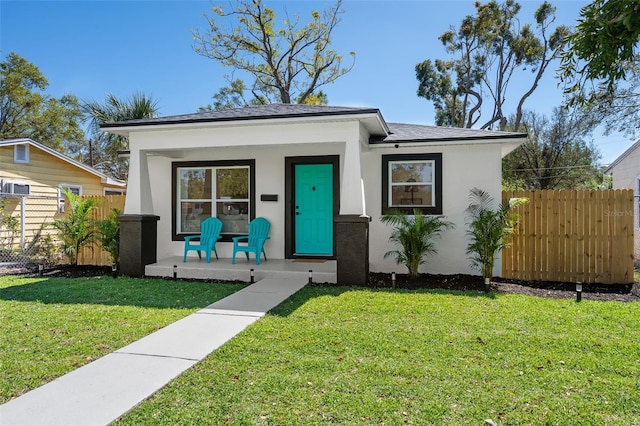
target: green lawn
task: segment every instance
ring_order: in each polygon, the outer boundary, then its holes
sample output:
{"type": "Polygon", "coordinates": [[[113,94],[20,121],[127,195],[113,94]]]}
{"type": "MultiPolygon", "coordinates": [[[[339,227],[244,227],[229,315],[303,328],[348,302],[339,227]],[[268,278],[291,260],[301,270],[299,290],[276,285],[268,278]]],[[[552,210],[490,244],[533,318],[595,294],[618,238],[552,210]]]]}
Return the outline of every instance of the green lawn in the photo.
{"type": "Polygon", "coordinates": [[[123,418],[121,424],[282,424],[388,424],[480,425],[488,417],[498,424],[559,425],[640,425],[640,326],[640,303],[601,302],[545,299],[519,295],[417,291],[383,291],[318,286],[305,288],[123,418]]]}
{"type": "Polygon", "coordinates": [[[73,279],[59,278],[27,278],[12,276],[0,277],[0,384],[0,404],[6,401],[130,343],[240,289],[241,285],[220,284],[159,280],[119,278],[115,280],[109,277],[73,279]]]}

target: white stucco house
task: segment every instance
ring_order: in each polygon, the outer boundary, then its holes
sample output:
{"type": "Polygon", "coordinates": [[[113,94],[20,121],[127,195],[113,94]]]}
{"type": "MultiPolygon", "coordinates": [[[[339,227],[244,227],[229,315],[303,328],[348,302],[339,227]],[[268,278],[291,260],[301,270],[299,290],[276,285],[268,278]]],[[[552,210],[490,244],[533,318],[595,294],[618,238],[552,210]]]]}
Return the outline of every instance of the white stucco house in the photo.
{"type": "Polygon", "coordinates": [[[640,262],[640,139],[633,144],[608,166],[604,173],[612,176],[612,185],[613,189],[633,189],[635,198],[634,209],[634,256],[636,263],[640,262]]]}
{"type": "MultiPolygon", "coordinates": [[[[186,235],[198,232],[200,220],[215,215],[223,221],[223,240],[216,245],[222,262],[232,254],[231,236],[246,233],[248,222],[255,217],[265,217],[273,224],[266,250],[270,259],[294,259],[298,257],[323,257],[340,261],[340,235],[336,235],[336,223],[347,218],[368,222],[368,262],[371,272],[388,272],[399,269],[394,261],[383,254],[394,247],[388,242],[391,229],[380,221],[380,216],[391,207],[410,212],[415,208],[425,213],[444,216],[457,227],[445,232],[438,246],[438,254],[429,258],[421,273],[472,273],[466,254],[464,211],[468,204],[469,191],[473,186],[486,190],[499,202],[501,198],[501,158],[525,141],[526,134],[394,123],[387,123],[378,109],[345,107],[272,104],[263,106],[137,120],[104,125],[102,130],[130,137],[130,168],[124,217],[156,219],[157,227],[155,246],[157,259],[181,255],[186,235]]],[[[132,232],[146,232],[134,226],[132,232]]]]}

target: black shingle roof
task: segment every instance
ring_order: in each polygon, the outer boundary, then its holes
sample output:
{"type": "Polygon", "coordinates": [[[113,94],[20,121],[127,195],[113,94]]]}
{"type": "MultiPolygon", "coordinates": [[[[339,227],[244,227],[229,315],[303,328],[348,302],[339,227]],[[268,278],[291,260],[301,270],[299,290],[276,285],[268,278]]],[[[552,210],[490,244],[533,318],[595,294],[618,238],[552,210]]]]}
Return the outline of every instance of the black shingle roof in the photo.
{"type": "Polygon", "coordinates": [[[249,107],[197,113],[125,121],[105,124],[100,127],[104,128],[123,127],[149,125],[206,122],[252,120],[263,119],[322,116],[339,115],[376,114],[380,111],[374,108],[367,108],[289,104],[271,104],[249,107]]]}
{"type": "Polygon", "coordinates": [[[433,141],[483,139],[494,139],[517,138],[527,137],[525,133],[521,133],[473,129],[446,127],[398,123],[388,123],[390,134],[385,137],[373,138],[369,143],[381,143],[433,141]]]}

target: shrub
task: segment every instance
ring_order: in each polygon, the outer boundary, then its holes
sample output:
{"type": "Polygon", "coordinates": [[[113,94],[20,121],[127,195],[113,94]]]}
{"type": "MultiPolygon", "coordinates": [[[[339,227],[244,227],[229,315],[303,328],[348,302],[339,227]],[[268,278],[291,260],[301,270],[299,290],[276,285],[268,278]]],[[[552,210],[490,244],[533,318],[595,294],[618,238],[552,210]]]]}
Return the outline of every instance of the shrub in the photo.
{"type": "Polygon", "coordinates": [[[109,253],[113,263],[119,263],[120,233],[120,225],[118,217],[121,213],[120,209],[113,208],[109,216],[104,220],[97,222],[99,241],[103,249],[109,253]]]}
{"type": "Polygon", "coordinates": [[[63,218],[56,219],[51,226],[60,231],[60,238],[62,242],[62,251],[68,258],[70,264],[77,265],[79,253],[82,247],[93,242],[95,234],[95,226],[94,222],[91,218],[91,214],[99,200],[94,198],[90,198],[84,199],[65,188],[64,195],[69,201],[70,208],[67,215],[63,218]]]}
{"type": "Polygon", "coordinates": [[[487,192],[474,187],[470,192],[469,199],[470,203],[466,210],[468,229],[467,234],[470,239],[466,253],[470,256],[472,268],[480,270],[487,284],[493,274],[496,255],[505,248],[510,246],[509,238],[513,232],[513,227],[519,216],[511,211],[514,207],[529,201],[525,198],[516,198],[500,203],[497,210],[494,210],[494,200],[487,192]]]}
{"type": "Polygon", "coordinates": [[[385,253],[384,257],[395,257],[396,263],[405,265],[408,269],[410,276],[414,277],[418,276],[418,272],[419,266],[425,262],[425,257],[437,252],[434,239],[440,236],[443,231],[454,227],[453,223],[446,221],[441,217],[424,215],[418,210],[414,208],[413,215],[408,215],[403,212],[395,210],[388,214],[382,216],[381,221],[386,224],[390,224],[395,227],[388,241],[401,245],[402,250],[392,250],[385,253]]]}

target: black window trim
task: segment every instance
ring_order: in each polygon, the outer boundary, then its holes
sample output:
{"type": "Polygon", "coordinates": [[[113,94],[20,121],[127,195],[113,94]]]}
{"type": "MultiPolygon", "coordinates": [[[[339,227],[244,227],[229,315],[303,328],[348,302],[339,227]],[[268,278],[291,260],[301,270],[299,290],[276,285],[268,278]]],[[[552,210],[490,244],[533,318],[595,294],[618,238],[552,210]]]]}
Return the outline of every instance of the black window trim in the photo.
{"type": "Polygon", "coordinates": [[[393,209],[404,213],[411,214],[416,209],[424,214],[433,215],[441,215],[443,211],[442,200],[442,153],[414,153],[412,154],[402,154],[382,155],[382,214],[387,214],[393,209]],[[435,183],[434,192],[435,190],[435,206],[431,207],[389,207],[389,163],[398,161],[434,161],[435,167],[434,173],[435,183]]]}
{"type": "MultiPolygon", "coordinates": [[[[171,210],[172,224],[172,241],[184,241],[184,237],[188,235],[193,235],[193,233],[189,233],[177,234],[177,188],[178,168],[191,167],[195,168],[202,167],[249,166],[249,202],[250,206],[249,211],[249,221],[255,218],[256,195],[255,184],[255,159],[244,159],[242,160],[223,160],[201,161],[172,162],[172,175],[171,192],[172,206],[171,210]]],[[[228,242],[232,241],[232,237],[245,234],[239,234],[225,233],[219,241],[224,242],[228,242]]]]}

